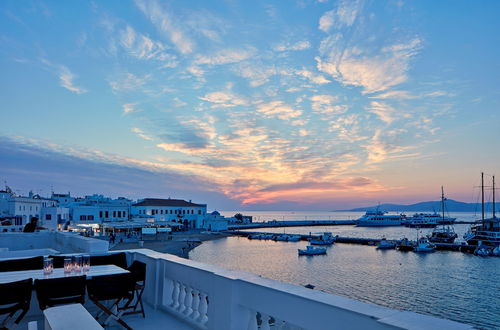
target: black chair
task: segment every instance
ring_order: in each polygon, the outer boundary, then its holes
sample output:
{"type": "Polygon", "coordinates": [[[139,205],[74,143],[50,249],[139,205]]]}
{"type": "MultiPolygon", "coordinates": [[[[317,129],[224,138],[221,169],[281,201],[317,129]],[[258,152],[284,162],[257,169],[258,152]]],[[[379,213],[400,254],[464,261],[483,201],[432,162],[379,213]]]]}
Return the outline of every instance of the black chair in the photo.
{"type": "Polygon", "coordinates": [[[0,324],[0,328],[4,328],[9,320],[15,315],[17,311],[22,311],[15,320],[14,322],[17,326],[30,308],[31,294],[33,285],[32,282],[32,278],[24,280],[8,283],[0,284],[0,315],[9,314],[0,324]]]}
{"type": "MultiPolygon", "coordinates": [[[[127,329],[131,329],[121,318],[125,310],[129,309],[129,306],[134,297],[135,284],[135,276],[131,273],[125,273],[123,274],[96,276],[93,277],[87,281],[87,290],[89,298],[104,313],[115,320],[121,325],[127,329]],[[104,301],[113,301],[111,305],[108,307],[102,303],[104,301]],[[121,302],[125,302],[126,305],[120,306],[121,302]]],[[[96,315],[96,320],[98,320],[100,315],[96,315]]]]}
{"type": "Polygon", "coordinates": [[[134,289],[135,303],[132,305],[132,301],[128,302],[128,309],[131,309],[131,311],[126,312],[122,315],[134,314],[137,313],[141,313],[144,319],[145,318],[144,305],[143,307],[142,297],[145,288],[146,272],[146,264],[142,262],[138,261],[134,261],[128,269],[133,276],[135,281],[135,291],[134,289]],[[138,311],[137,308],[140,304],[140,308],[138,311]]]}
{"type": "Polygon", "coordinates": [[[50,279],[36,279],[34,284],[39,304],[41,310],[45,310],[48,307],[64,304],[75,303],[79,303],[83,305],[85,301],[85,295],[86,275],[74,276],[50,279]]]}
{"type": "Polygon", "coordinates": [[[90,256],[90,264],[91,266],[102,265],[108,265],[112,264],[122,268],[125,269],[127,268],[127,263],[126,254],[123,252],[119,253],[115,253],[106,255],[98,255],[90,256]]]}
{"type": "Polygon", "coordinates": [[[0,261],[0,272],[16,271],[29,270],[43,269],[43,256],[36,257],[18,259],[15,259],[0,261]]]}

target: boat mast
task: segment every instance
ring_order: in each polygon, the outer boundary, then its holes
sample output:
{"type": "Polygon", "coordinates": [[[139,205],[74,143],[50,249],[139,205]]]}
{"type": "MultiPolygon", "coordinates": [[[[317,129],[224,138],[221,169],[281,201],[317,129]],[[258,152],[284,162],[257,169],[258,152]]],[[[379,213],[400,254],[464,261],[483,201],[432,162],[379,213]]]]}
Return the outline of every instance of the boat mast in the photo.
{"type": "Polygon", "coordinates": [[[493,219],[497,218],[496,217],[495,212],[495,177],[494,174],[492,178],[493,190],[492,200],[493,204],[492,207],[493,219]]]}
{"type": "Polygon", "coordinates": [[[442,191],[441,202],[442,214],[443,224],[444,222],[445,215],[444,212],[445,212],[444,207],[444,202],[445,198],[444,195],[444,190],[442,185],[441,189],[442,191]]]}
{"type": "Polygon", "coordinates": [[[484,202],[484,174],[485,173],[481,172],[481,188],[482,206],[482,220],[484,226],[485,215],[484,202]]]}

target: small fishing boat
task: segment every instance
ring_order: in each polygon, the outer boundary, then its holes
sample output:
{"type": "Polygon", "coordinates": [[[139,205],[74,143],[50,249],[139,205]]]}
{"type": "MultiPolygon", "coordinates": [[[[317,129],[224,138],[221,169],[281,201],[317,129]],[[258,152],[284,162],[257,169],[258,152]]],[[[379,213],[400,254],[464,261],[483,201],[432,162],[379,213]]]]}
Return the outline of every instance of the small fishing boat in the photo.
{"type": "Polygon", "coordinates": [[[385,238],[382,238],[378,245],[377,245],[376,249],[393,249],[396,247],[396,243],[394,241],[390,241],[385,238]]]}
{"type": "Polygon", "coordinates": [[[330,245],[334,244],[335,238],[332,234],[331,232],[325,232],[318,238],[320,239],[310,239],[309,242],[310,244],[315,245],[330,245]]]}
{"type": "Polygon", "coordinates": [[[288,241],[291,242],[297,242],[301,240],[301,235],[289,235],[288,237],[288,241]]]}
{"type": "Polygon", "coordinates": [[[423,253],[435,252],[436,247],[434,244],[430,243],[428,239],[426,237],[422,237],[417,240],[417,246],[414,248],[414,252],[423,253]]]}
{"type": "Polygon", "coordinates": [[[489,256],[490,254],[490,249],[486,246],[482,245],[480,246],[479,246],[475,249],[474,254],[480,256],[489,256]]]}
{"type": "Polygon", "coordinates": [[[298,249],[298,255],[321,255],[326,254],[326,248],[322,248],[311,246],[313,245],[309,245],[305,248],[307,249],[298,249]]]}
{"type": "Polygon", "coordinates": [[[405,252],[409,251],[413,251],[415,247],[415,242],[411,241],[406,238],[404,238],[397,242],[396,247],[397,250],[405,252]]]}

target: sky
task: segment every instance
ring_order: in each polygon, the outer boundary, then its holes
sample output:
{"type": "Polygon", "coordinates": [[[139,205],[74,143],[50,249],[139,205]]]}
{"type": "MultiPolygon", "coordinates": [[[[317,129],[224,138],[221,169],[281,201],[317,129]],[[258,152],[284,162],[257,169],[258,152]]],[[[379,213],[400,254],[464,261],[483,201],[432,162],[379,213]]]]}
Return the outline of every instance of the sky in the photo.
{"type": "Polygon", "coordinates": [[[330,210],[386,203],[409,203],[439,199],[441,185],[450,199],[474,202],[481,172],[500,175],[500,26],[498,1],[362,1],[301,0],[291,1],[154,1],[28,1],[0,1],[0,179],[21,195],[31,190],[47,196],[52,191],[83,195],[97,193],[109,196],[179,198],[207,204],[209,209],[230,210],[330,210]]]}

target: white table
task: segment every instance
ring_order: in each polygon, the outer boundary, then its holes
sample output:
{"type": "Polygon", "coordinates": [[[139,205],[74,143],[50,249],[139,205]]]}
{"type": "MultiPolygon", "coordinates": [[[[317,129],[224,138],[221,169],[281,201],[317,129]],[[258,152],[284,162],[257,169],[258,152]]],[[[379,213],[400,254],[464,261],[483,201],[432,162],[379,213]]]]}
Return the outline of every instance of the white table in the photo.
{"type": "Polygon", "coordinates": [[[93,276],[110,275],[129,273],[129,271],[125,269],[119,267],[115,265],[102,265],[98,266],[91,266],[89,271],[85,272],[84,271],[78,272],[64,273],[64,268],[55,268],[51,274],[44,274],[43,269],[35,270],[14,271],[10,272],[0,272],[0,283],[7,283],[31,278],[34,279],[49,279],[66,277],[73,276],[78,276],[85,275],[89,278],[93,277],[93,276]]]}
{"type": "Polygon", "coordinates": [[[69,329],[74,330],[102,330],[103,328],[81,304],[69,304],[71,305],[66,305],[48,308],[43,311],[45,322],[45,330],[65,330],[69,329]]]}

